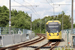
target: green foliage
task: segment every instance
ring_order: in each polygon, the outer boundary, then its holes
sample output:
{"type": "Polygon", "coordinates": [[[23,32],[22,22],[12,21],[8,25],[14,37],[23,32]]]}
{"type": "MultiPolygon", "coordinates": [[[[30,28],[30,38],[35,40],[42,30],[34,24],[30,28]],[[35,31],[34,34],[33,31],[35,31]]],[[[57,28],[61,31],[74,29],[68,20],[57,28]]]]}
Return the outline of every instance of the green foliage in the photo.
{"type": "Polygon", "coordinates": [[[71,22],[70,21],[71,19],[69,15],[65,15],[64,11],[62,11],[62,14],[58,14],[57,16],[47,16],[49,17],[46,16],[42,19],[38,19],[33,21],[33,29],[35,33],[40,33],[40,22],[41,24],[41,33],[45,33],[45,25],[47,21],[52,20],[59,20],[61,23],[61,29],[62,27],[62,15],[63,17],[63,29],[70,29],[71,27],[71,22]]]}
{"type": "Polygon", "coordinates": [[[23,11],[17,11],[19,12],[15,14],[18,14],[16,16],[11,18],[12,23],[11,21],[11,23],[12,27],[21,28],[30,29],[30,18],[27,13],[21,12],[23,11]]]}
{"type": "Polygon", "coordinates": [[[75,24],[73,24],[74,29],[75,28],[75,24]]]}
{"type": "MultiPolygon", "coordinates": [[[[11,27],[19,28],[30,29],[30,18],[28,14],[26,13],[23,12],[25,11],[18,11],[13,9],[12,11],[11,9],[11,27]]],[[[9,10],[6,6],[2,6],[2,8],[0,5],[0,27],[9,27],[9,10]]]]}
{"type": "Polygon", "coordinates": [[[0,27],[5,27],[8,23],[8,18],[9,20],[8,16],[10,16],[8,14],[9,12],[7,7],[6,6],[2,6],[2,8],[0,5],[0,27]]]}
{"type": "Polygon", "coordinates": [[[55,48],[55,50],[73,50],[73,48],[69,49],[71,48],[55,48]]]}
{"type": "MultiPolygon", "coordinates": [[[[47,16],[49,17],[46,16],[42,19],[37,19],[32,22],[33,31],[35,31],[35,33],[40,33],[40,30],[41,32],[41,33],[45,33],[45,25],[47,21],[52,20],[59,20],[61,23],[62,26],[62,16],[63,14],[63,29],[67,29],[71,28],[71,22],[70,21],[71,19],[69,15],[65,15],[65,14],[62,10],[62,14],[59,14],[58,15],[54,17],[55,16],[47,16]],[[41,30],[40,29],[41,27],[41,30]]],[[[30,29],[30,19],[31,19],[28,14],[23,11],[18,11],[13,9],[11,12],[11,27],[19,28],[30,29]]],[[[0,5],[0,27],[9,27],[9,10],[6,6],[2,6],[2,8],[0,5]]],[[[75,23],[74,26],[75,28],[75,23]]],[[[61,26],[61,28],[62,28],[62,27],[61,26]]]]}

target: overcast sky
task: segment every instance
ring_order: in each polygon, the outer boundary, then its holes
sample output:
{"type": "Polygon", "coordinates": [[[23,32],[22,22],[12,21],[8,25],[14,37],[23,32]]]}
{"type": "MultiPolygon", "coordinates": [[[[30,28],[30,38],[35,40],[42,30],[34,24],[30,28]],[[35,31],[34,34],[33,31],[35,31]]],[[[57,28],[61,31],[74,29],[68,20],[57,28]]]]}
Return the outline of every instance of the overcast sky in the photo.
{"type": "MultiPolygon", "coordinates": [[[[71,0],[11,0],[11,7],[12,5],[11,9],[15,9],[18,10],[16,11],[21,10],[28,13],[29,15],[32,14],[32,21],[38,18],[44,18],[46,16],[58,15],[60,12],[60,15],[62,11],[64,11],[66,15],[71,15],[71,5],[52,5],[55,4],[71,4],[71,0]],[[24,4],[24,7],[12,7],[15,6],[23,6],[24,4]],[[54,14],[53,11],[53,6],[54,8],[54,14]],[[37,4],[37,8],[36,6],[37,4]]],[[[0,6],[3,6],[4,5],[8,7],[9,9],[9,0],[0,0],[0,6]]],[[[74,12],[75,14],[75,4],[74,5],[74,12]]],[[[73,17],[74,21],[75,23],[75,17],[73,17]]],[[[75,1],[73,2],[75,3],[75,1]]],[[[75,15],[74,15],[74,16],[75,16],[75,15]]]]}

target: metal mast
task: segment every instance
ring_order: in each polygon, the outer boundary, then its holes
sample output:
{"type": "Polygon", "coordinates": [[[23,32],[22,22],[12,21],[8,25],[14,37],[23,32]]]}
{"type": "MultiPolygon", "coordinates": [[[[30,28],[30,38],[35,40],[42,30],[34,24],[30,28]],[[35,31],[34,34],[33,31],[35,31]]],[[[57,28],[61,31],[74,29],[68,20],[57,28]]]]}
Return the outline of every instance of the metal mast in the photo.
{"type": "Polygon", "coordinates": [[[72,1],[72,12],[71,16],[72,14],[71,21],[71,33],[73,33],[73,0],[72,1]]]}
{"type": "Polygon", "coordinates": [[[9,34],[11,34],[11,0],[9,0],[9,34]]]}
{"type": "Polygon", "coordinates": [[[63,30],[63,18],[64,14],[62,14],[62,32],[63,30]]]}
{"type": "MultiPolygon", "coordinates": [[[[71,19],[71,34],[73,34],[73,0],[72,1],[72,7],[71,11],[72,9],[71,16],[72,14],[71,19]]],[[[72,48],[73,46],[73,36],[72,38],[72,48]]]]}
{"type": "Polygon", "coordinates": [[[31,22],[30,27],[31,32],[32,30],[32,13],[31,15],[31,20],[30,20],[31,22]]]}

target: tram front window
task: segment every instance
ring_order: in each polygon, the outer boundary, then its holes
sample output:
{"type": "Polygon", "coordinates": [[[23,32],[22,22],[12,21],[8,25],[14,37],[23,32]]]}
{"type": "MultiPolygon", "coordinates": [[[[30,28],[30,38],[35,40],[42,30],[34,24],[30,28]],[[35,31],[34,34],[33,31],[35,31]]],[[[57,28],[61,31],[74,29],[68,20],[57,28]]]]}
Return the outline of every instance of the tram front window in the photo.
{"type": "Polygon", "coordinates": [[[58,28],[50,28],[50,33],[58,33],[59,32],[58,28]]]}
{"type": "Polygon", "coordinates": [[[58,33],[59,31],[59,27],[57,26],[49,26],[49,33],[58,33]]]}

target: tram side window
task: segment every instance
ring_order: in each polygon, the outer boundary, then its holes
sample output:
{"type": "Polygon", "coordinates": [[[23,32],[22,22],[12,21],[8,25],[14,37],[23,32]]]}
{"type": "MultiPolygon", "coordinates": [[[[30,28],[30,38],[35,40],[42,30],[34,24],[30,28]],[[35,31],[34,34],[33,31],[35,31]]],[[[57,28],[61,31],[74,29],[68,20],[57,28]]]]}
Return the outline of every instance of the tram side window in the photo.
{"type": "Polygon", "coordinates": [[[48,32],[48,25],[46,25],[46,29],[48,32]]]}
{"type": "Polygon", "coordinates": [[[46,30],[49,34],[50,32],[50,27],[49,29],[48,25],[46,25],[46,30]]]}
{"type": "Polygon", "coordinates": [[[61,24],[59,27],[59,31],[61,31],[61,24]]]}

